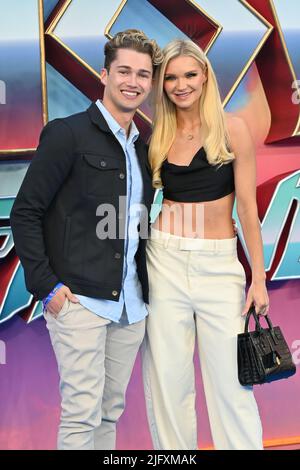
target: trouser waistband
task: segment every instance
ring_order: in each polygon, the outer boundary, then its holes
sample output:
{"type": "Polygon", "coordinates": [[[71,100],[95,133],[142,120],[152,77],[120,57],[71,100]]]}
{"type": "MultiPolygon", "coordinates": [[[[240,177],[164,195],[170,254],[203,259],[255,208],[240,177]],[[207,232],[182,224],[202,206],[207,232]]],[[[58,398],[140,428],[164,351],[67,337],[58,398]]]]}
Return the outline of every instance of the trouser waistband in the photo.
{"type": "Polygon", "coordinates": [[[236,252],[237,242],[237,238],[225,239],[210,239],[192,238],[182,237],[158,230],[151,227],[150,242],[156,243],[161,245],[165,248],[171,247],[178,250],[195,251],[222,252],[236,252]]]}

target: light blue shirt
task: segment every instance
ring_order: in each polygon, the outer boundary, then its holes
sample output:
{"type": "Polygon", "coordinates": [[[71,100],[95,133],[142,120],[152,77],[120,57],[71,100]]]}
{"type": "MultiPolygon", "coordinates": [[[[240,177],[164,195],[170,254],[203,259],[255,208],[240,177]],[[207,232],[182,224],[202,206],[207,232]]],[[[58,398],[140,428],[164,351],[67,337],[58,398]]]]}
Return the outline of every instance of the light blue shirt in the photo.
{"type": "Polygon", "coordinates": [[[104,299],[97,299],[75,294],[83,306],[98,315],[111,320],[115,322],[119,322],[125,304],[128,321],[130,324],[143,320],[147,314],[147,309],[142,297],[142,290],[140,282],[138,278],[135,256],[139,243],[138,228],[141,218],[141,211],[134,210],[130,212],[130,207],[143,203],[143,182],[140,168],[134,144],[140,134],[133,121],[131,124],[130,133],[128,139],[125,130],[121,127],[104,106],[99,99],[96,104],[104,117],[110,129],[123,148],[126,165],[127,178],[126,217],[124,248],[124,262],[123,269],[122,288],[118,302],[104,299]]]}

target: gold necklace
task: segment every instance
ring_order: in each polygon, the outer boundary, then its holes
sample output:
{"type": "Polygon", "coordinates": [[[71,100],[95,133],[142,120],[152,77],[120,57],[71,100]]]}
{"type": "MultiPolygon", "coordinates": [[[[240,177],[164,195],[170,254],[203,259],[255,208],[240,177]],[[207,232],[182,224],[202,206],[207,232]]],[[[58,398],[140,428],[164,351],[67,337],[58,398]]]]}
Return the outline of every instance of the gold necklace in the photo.
{"type": "MultiPolygon", "coordinates": [[[[195,136],[194,135],[194,134],[190,132],[191,133],[187,133],[185,136],[183,132],[183,137],[187,139],[189,141],[193,140],[195,136]]],[[[196,127],[195,125],[194,127],[196,127]]]]}

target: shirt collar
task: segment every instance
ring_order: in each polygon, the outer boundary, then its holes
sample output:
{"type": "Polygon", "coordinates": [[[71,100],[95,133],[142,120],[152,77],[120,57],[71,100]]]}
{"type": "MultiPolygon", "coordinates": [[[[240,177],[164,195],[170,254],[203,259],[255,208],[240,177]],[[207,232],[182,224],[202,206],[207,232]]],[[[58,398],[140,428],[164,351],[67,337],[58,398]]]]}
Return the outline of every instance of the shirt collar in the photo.
{"type": "MultiPolygon", "coordinates": [[[[100,100],[98,99],[96,102],[96,104],[106,121],[110,129],[115,136],[119,133],[126,137],[125,131],[120,125],[106,108],[100,100]]],[[[128,138],[129,143],[132,142],[134,143],[137,139],[139,135],[139,132],[133,120],[131,123],[130,130],[128,138]]]]}

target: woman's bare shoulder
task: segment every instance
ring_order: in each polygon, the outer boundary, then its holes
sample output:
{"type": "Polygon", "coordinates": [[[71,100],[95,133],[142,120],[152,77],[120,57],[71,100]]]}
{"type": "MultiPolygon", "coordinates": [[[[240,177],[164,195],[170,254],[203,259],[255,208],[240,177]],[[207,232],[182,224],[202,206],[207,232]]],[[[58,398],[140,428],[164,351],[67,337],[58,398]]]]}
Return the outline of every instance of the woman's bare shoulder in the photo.
{"type": "Polygon", "coordinates": [[[231,113],[225,113],[225,124],[227,129],[230,146],[233,151],[237,151],[243,148],[252,144],[252,140],[248,126],[245,120],[241,117],[235,115],[231,113]]]}
{"type": "Polygon", "coordinates": [[[229,133],[234,135],[240,132],[250,131],[249,130],[246,122],[242,117],[234,115],[235,114],[225,112],[225,122],[229,133]]]}

